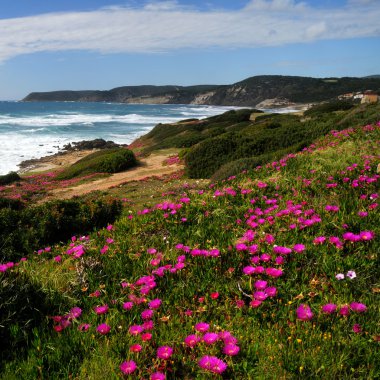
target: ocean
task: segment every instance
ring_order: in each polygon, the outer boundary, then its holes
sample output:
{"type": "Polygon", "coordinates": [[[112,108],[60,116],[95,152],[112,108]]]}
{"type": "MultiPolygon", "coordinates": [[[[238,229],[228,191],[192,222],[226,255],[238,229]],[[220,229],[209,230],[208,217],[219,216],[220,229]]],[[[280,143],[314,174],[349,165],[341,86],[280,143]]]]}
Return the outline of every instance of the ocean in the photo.
{"type": "Polygon", "coordinates": [[[26,159],[39,158],[51,154],[57,153],[65,144],[78,141],[100,138],[113,141],[117,143],[128,144],[140,136],[147,133],[158,123],[168,123],[190,118],[203,118],[222,113],[237,107],[204,106],[190,105],[143,105],[108,103],[47,102],[28,103],[24,102],[10,102],[0,101],[0,175],[19,170],[18,164],[26,159]]]}

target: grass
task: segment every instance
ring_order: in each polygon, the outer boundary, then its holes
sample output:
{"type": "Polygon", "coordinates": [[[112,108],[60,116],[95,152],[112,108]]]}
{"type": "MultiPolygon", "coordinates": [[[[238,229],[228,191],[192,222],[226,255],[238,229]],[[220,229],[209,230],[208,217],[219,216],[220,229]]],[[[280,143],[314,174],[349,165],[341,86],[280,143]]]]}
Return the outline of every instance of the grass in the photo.
{"type": "MultiPolygon", "coordinates": [[[[167,379],[284,379],[311,378],[374,379],[380,377],[379,283],[379,250],[378,175],[376,171],[380,130],[379,125],[331,133],[315,142],[301,153],[288,155],[282,159],[215,184],[177,179],[167,182],[154,178],[114,190],[122,197],[131,198],[135,193],[134,208],[127,207],[121,220],[84,238],[77,237],[62,245],[57,245],[0,273],[0,280],[9,283],[33,284],[28,304],[33,309],[33,291],[37,294],[33,316],[33,329],[22,335],[26,321],[15,313],[5,326],[19,339],[19,345],[12,345],[12,340],[3,341],[1,379],[29,379],[33,378],[118,379],[127,377],[119,368],[123,362],[132,360],[138,365],[129,378],[151,378],[157,372],[165,373],[167,379]],[[227,366],[221,376],[199,366],[199,360],[206,355],[219,357],[227,366]],[[209,323],[209,332],[223,334],[223,338],[212,344],[205,343],[207,336],[195,329],[199,322],[209,323]],[[157,349],[162,346],[173,347],[173,353],[168,360],[157,358],[157,349]],[[239,347],[238,355],[230,356],[223,351],[228,341],[239,347]],[[194,333],[201,340],[193,347],[186,345],[185,338],[194,333]],[[297,311],[303,305],[310,307],[312,315],[303,318],[297,311]],[[129,333],[130,326],[144,326],[146,335],[129,333]],[[329,303],[337,304],[337,311],[325,314],[321,308],[329,303]],[[112,328],[108,334],[102,335],[96,329],[103,322],[112,328]],[[77,246],[83,246],[83,255],[76,259],[70,251],[77,246]],[[74,306],[81,308],[81,315],[67,317],[74,306]],[[244,274],[249,266],[259,268],[253,276],[244,274]],[[353,301],[366,306],[365,312],[358,312],[353,301]],[[96,313],[94,308],[105,305],[109,308],[103,313],[96,313]],[[142,313],[153,309],[152,318],[143,319],[142,313]],[[267,268],[281,269],[282,275],[278,277],[267,268]],[[161,299],[161,306],[154,308],[150,301],[161,299]],[[263,295],[258,280],[267,281],[263,295]],[[286,254],[278,247],[290,248],[290,253],[286,254]],[[319,244],[317,238],[322,236],[327,240],[319,244]],[[343,281],[336,278],[338,273],[344,274],[343,281]],[[141,352],[136,352],[136,344],[141,345],[141,352]],[[354,271],[356,276],[348,277],[349,271],[354,271]],[[128,311],[126,302],[133,303],[128,311]],[[228,338],[226,330],[235,338],[228,338]],[[327,206],[338,206],[333,211],[327,206]]],[[[11,297],[9,303],[3,303],[4,310],[14,307],[11,297]]]]}

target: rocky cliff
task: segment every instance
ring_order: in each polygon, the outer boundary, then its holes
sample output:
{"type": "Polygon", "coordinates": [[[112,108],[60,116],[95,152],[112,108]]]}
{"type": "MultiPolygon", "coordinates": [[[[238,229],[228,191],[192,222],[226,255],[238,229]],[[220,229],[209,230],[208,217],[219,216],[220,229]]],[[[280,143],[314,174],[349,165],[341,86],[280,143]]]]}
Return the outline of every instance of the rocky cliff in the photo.
{"type": "Polygon", "coordinates": [[[380,78],[375,77],[359,78],[344,77],[340,78],[317,78],[290,76],[266,75],[252,77],[231,85],[220,86],[216,85],[182,86],[124,86],[105,91],[70,91],[34,92],[25,97],[22,101],[71,101],[94,102],[108,102],[154,104],[196,104],[255,107],[260,103],[269,99],[282,99],[278,106],[294,103],[317,102],[330,99],[342,94],[349,92],[372,90],[380,92],[380,78]]]}

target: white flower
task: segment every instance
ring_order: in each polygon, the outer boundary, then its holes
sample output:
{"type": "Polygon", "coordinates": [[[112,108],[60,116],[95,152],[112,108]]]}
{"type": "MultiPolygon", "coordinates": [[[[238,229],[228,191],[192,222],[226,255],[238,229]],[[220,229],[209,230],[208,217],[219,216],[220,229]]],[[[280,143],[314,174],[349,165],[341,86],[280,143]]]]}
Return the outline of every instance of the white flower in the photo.
{"type": "Polygon", "coordinates": [[[356,274],[355,271],[351,270],[347,272],[347,277],[351,279],[352,279],[356,278],[356,274]]]}

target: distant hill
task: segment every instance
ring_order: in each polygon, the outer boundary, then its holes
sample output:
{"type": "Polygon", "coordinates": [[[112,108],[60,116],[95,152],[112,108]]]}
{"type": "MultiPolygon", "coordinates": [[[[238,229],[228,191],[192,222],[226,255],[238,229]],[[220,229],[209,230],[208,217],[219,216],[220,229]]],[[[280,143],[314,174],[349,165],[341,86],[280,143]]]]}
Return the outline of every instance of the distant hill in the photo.
{"type": "Polygon", "coordinates": [[[105,91],[68,91],[34,92],[25,97],[22,101],[70,101],[93,102],[107,102],[153,104],[195,104],[256,107],[263,101],[271,100],[270,104],[274,106],[282,106],[296,103],[319,102],[333,98],[344,93],[369,90],[380,92],[380,77],[376,76],[361,78],[344,77],[340,78],[318,78],[291,76],[269,75],[251,77],[231,85],[167,86],[124,86],[105,91]]]}

